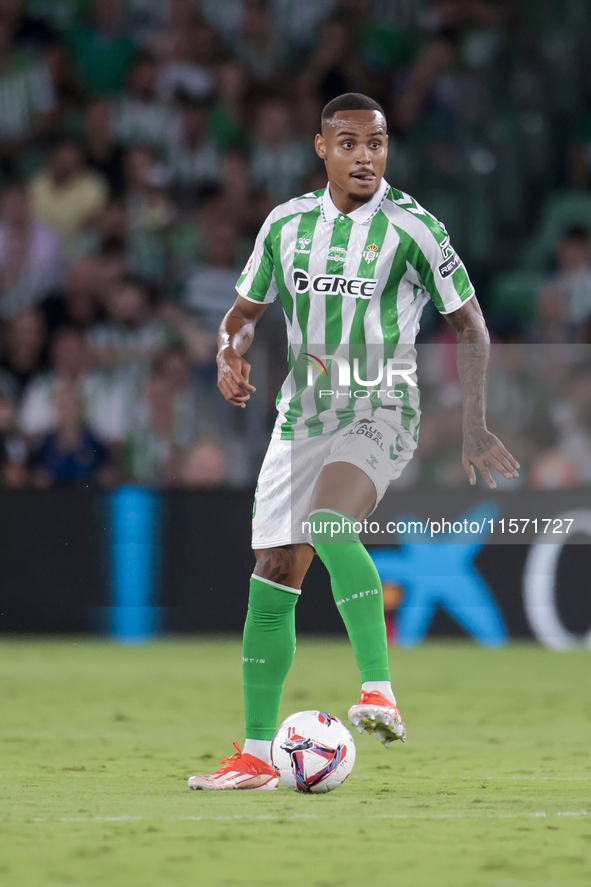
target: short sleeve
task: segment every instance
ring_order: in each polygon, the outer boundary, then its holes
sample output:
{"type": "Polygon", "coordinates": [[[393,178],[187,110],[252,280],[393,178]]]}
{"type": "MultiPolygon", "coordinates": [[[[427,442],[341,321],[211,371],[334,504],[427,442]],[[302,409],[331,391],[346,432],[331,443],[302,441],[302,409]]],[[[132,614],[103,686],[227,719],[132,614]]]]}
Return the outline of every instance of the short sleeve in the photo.
{"type": "Polygon", "coordinates": [[[278,292],[275,273],[271,230],[272,216],[271,214],[263,225],[257,236],[253,252],[237,282],[236,289],[239,295],[251,301],[264,304],[269,304],[275,300],[278,292]]]}
{"type": "Polygon", "coordinates": [[[475,291],[462,261],[451,245],[449,236],[443,224],[431,217],[425,227],[424,236],[420,238],[416,266],[416,270],[419,274],[424,288],[440,313],[447,314],[457,310],[474,295],[475,291]]]}

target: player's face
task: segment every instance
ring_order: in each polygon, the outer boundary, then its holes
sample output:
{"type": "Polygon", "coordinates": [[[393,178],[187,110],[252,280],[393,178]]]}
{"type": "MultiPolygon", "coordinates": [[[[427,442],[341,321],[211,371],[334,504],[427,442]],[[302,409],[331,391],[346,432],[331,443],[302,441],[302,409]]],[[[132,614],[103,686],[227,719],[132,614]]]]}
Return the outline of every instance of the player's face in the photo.
{"type": "Polygon", "coordinates": [[[379,186],[385,171],[387,158],[388,140],[385,117],[379,112],[369,110],[340,111],[327,121],[323,121],[322,134],[316,136],[315,145],[317,153],[325,162],[333,198],[338,204],[339,198],[353,208],[352,204],[361,205],[370,201],[379,186]]]}

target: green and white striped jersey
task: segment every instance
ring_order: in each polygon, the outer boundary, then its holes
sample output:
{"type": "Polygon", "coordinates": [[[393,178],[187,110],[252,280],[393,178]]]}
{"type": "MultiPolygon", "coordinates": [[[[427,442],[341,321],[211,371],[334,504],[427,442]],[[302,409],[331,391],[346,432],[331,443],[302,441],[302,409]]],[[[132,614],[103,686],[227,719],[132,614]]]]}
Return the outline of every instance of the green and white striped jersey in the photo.
{"type": "Polygon", "coordinates": [[[407,375],[414,359],[414,345],[423,309],[430,297],[441,314],[453,313],[475,293],[462,262],[451,247],[445,227],[412,198],[382,182],[371,201],[345,216],[335,206],[328,187],[282,204],[270,213],[257,237],[254,250],[236,286],[239,295],[249,300],[267,305],[280,296],[287,324],[289,373],[277,398],[278,417],[273,436],[288,439],[313,436],[338,429],[385,406],[401,408],[402,425],[417,438],[420,410],[416,374],[407,375]],[[392,366],[408,371],[392,377],[386,370],[392,366]],[[396,383],[387,388],[387,377],[396,383]]]}

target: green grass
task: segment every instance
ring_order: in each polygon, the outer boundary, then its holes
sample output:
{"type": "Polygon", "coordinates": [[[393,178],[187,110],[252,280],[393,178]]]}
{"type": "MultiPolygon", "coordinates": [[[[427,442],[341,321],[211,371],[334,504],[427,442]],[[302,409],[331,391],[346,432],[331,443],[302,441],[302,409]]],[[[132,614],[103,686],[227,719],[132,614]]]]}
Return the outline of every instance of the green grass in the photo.
{"type": "MultiPolygon", "coordinates": [[[[0,883],[5,887],[211,887],[386,885],[409,887],[503,887],[522,884],[543,887],[591,884],[591,702],[589,691],[589,653],[556,654],[532,645],[516,645],[504,650],[484,650],[467,643],[431,644],[417,649],[391,651],[394,684],[409,731],[408,742],[385,749],[372,737],[357,735],[357,764],[348,782],[330,795],[302,796],[281,787],[277,792],[196,793],[187,789],[185,779],[195,772],[209,772],[242,735],[239,643],[234,640],[167,641],[140,648],[119,647],[104,641],[0,641],[0,883]]],[[[286,688],[282,715],[304,708],[322,708],[344,717],[358,690],[355,666],[346,642],[302,640],[286,688]]]]}

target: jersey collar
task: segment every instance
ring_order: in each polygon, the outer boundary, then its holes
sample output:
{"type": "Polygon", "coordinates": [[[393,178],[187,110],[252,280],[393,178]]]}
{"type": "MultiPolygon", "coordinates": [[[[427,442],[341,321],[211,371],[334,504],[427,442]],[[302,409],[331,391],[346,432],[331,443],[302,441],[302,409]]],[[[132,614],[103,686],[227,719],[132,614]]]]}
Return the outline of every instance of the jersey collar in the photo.
{"type": "MultiPolygon", "coordinates": [[[[372,198],[368,203],[361,206],[347,215],[351,220],[359,224],[366,224],[377,212],[380,208],[391,186],[383,178],[378,189],[372,198]]],[[[341,214],[335,205],[330,194],[330,186],[327,185],[321,203],[323,216],[325,220],[330,222],[336,220],[341,214]]]]}

